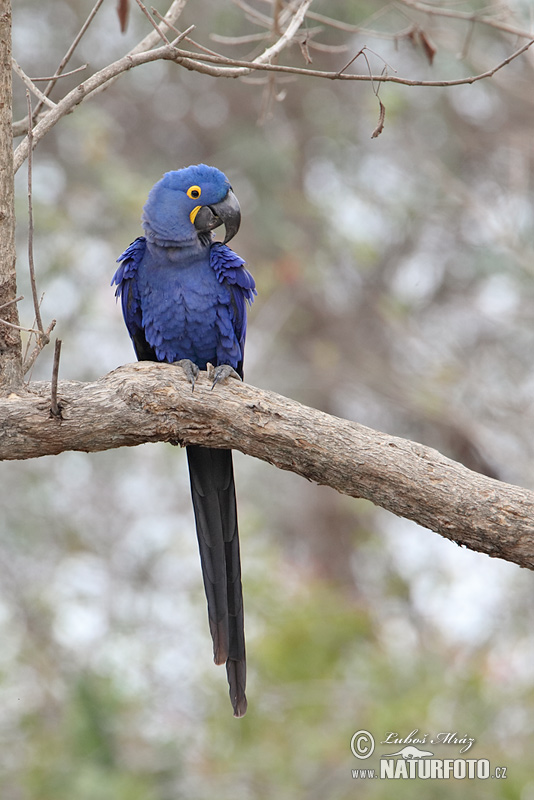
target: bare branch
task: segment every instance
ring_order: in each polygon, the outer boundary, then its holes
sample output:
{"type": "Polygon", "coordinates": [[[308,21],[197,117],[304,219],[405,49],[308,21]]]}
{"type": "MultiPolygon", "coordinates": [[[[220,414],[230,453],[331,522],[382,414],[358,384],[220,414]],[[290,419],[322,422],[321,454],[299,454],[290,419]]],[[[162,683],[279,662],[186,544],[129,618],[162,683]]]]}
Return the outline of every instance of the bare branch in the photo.
{"type": "Polygon", "coordinates": [[[185,31],[181,32],[173,25],[166,20],[153,6],[151,10],[154,16],[162,22],[177,35],[176,37],[170,44],[175,47],[179,42],[184,40],[193,45],[203,52],[213,55],[219,56],[219,54],[210,49],[205,47],[191,39],[188,34],[195,29],[195,25],[191,25],[185,31]]]}
{"type": "MultiPolygon", "coordinates": [[[[170,44],[176,46],[181,40],[193,41],[188,38],[188,34],[195,29],[195,25],[190,26],[182,32],[181,32],[167,19],[163,16],[153,7],[151,7],[151,12],[156,18],[177,35],[175,39],[170,44]]],[[[205,51],[208,52],[213,52],[211,51],[205,51]]]]}
{"type": "Polygon", "coordinates": [[[209,39],[220,44],[234,46],[232,45],[248,44],[266,40],[270,37],[268,33],[258,33],[232,37],[230,36],[226,36],[214,33],[211,33],[209,39]]]}
{"type": "Polygon", "coordinates": [[[272,29],[275,36],[280,36],[282,29],[282,13],[283,9],[281,0],[274,0],[273,7],[273,14],[272,29]]]}
{"type": "MultiPolygon", "coordinates": [[[[156,30],[153,30],[128,53],[126,57],[134,57],[151,50],[161,41],[161,37],[156,30]]],[[[173,0],[167,12],[164,17],[165,24],[174,25],[180,16],[188,0],[173,0]]],[[[93,90],[95,95],[108,89],[117,79],[123,70],[112,76],[109,80],[105,81],[93,90]]]]}
{"type": "Polygon", "coordinates": [[[310,39],[305,41],[308,48],[321,52],[333,54],[340,53],[346,53],[350,46],[344,44],[336,45],[330,45],[322,43],[312,39],[310,39]]]}
{"type": "Polygon", "coordinates": [[[33,77],[31,80],[34,82],[42,82],[62,79],[83,71],[88,68],[88,63],[69,71],[64,72],[60,75],[39,77],[33,77]]]}
{"type": "Polygon", "coordinates": [[[33,218],[32,188],[33,146],[33,128],[31,102],[29,92],[27,92],[28,120],[29,120],[28,137],[28,178],[27,182],[28,192],[28,259],[32,294],[36,324],[40,335],[44,333],[40,310],[40,305],[37,290],[33,251],[33,235],[34,231],[33,218]]]}
{"type": "Polygon", "coordinates": [[[56,320],[54,318],[44,332],[36,331],[32,329],[21,329],[24,330],[29,330],[30,333],[37,334],[37,340],[33,349],[29,356],[26,357],[23,364],[23,373],[25,376],[33,366],[38,356],[43,349],[50,341],[50,335],[56,324],[56,320]]]}
{"type": "MultiPolygon", "coordinates": [[[[312,0],[301,0],[293,14],[285,30],[277,41],[252,61],[238,60],[206,52],[193,52],[178,49],[173,43],[145,52],[143,48],[149,46],[160,36],[155,30],[126,56],[97,72],[69,93],[42,117],[34,128],[33,140],[34,145],[67,113],[89,96],[105,89],[122,73],[134,67],[159,59],[171,60],[185,68],[218,78],[224,77],[233,78],[243,77],[260,70],[275,73],[306,76],[332,80],[351,80],[381,83],[390,82],[410,86],[424,86],[447,87],[474,83],[491,77],[529,49],[534,42],[533,38],[494,67],[477,75],[451,80],[412,80],[389,74],[373,75],[349,74],[345,72],[332,72],[312,69],[308,67],[291,67],[273,63],[281,51],[295,40],[312,0]]],[[[17,146],[14,157],[15,172],[28,155],[28,138],[17,146]]],[[[174,26],[173,15],[179,14],[185,4],[185,0],[175,0],[164,19],[166,25],[174,26]]]]}
{"type": "Polygon", "coordinates": [[[14,58],[12,60],[14,70],[21,79],[25,85],[39,100],[50,108],[55,108],[55,104],[40,90],[26,74],[18,64],[14,58]]]}
{"type": "Polygon", "coordinates": [[[375,75],[371,74],[353,74],[340,72],[316,70],[305,67],[299,67],[287,66],[262,62],[259,57],[252,62],[222,57],[216,57],[200,53],[192,53],[185,51],[177,51],[175,56],[161,55],[165,58],[170,58],[188,69],[196,70],[214,77],[225,77],[234,78],[249,75],[253,70],[281,73],[334,80],[344,80],[366,82],[390,82],[408,86],[433,87],[449,87],[470,84],[492,77],[499,71],[526,52],[534,43],[534,38],[525,44],[491,69],[476,75],[450,80],[414,80],[388,74],[375,75]],[[209,65],[221,63],[220,67],[209,65]]]}
{"type": "MultiPolygon", "coordinates": [[[[137,66],[161,59],[174,61],[188,69],[215,77],[227,77],[234,78],[248,75],[255,70],[335,80],[345,80],[369,82],[391,82],[409,86],[436,86],[445,87],[469,84],[491,77],[504,67],[520,56],[534,44],[534,39],[528,42],[490,70],[474,76],[452,80],[412,80],[386,74],[378,75],[341,73],[286,66],[269,63],[269,59],[275,56],[280,46],[280,40],[252,62],[179,50],[171,45],[135,55],[128,55],[101,70],[74,89],[43,117],[33,130],[33,146],[64,116],[69,113],[87,97],[109,83],[121,74],[137,66]]],[[[28,156],[28,139],[26,138],[16,148],[14,156],[15,173],[28,156]]],[[[287,35],[289,28],[283,36],[285,45],[289,42],[287,35]]]]}
{"type": "Polygon", "coordinates": [[[7,307],[17,303],[24,299],[24,297],[25,296],[21,295],[11,300],[5,302],[0,305],[0,310],[7,307]]]}
{"type": "MultiPolygon", "coordinates": [[[[155,47],[161,39],[159,33],[153,30],[127,54],[132,56],[148,51],[155,47]]],[[[187,0],[173,0],[173,1],[164,17],[165,23],[170,23],[171,26],[175,25],[187,3],[187,0]]]]}
{"type": "Polygon", "coordinates": [[[280,53],[294,38],[303,22],[312,0],[303,0],[297,8],[286,29],[275,43],[254,60],[254,64],[268,64],[270,60],[280,53]]]}
{"type": "Polygon", "coordinates": [[[485,14],[474,12],[465,12],[441,6],[433,5],[415,0],[396,0],[397,5],[401,5],[424,13],[431,16],[438,16],[461,20],[470,23],[478,23],[518,37],[531,39],[533,35],[531,31],[527,31],[518,27],[499,20],[485,14]]]}
{"type": "MultiPolygon", "coordinates": [[[[39,121],[33,132],[33,146],[66,114],[70,112],[90,94],[107,86],[121,74],[135,66],[161,59],[174,60],[189,68],[206,71],[187,51],[181,51],[169,44],[148,52],[139,52],[141,47],[152,45],[153,37],[159,35],[154,31],[126,56],[96,73],[69,93],[39,121]],[[183,57],[191,59],[191,66],[185,61],[183,57]]],[[[286,46],[290,43],[303,21],[306,11],[312,0],[302,0],[289,25],[279,40],[256,59],[254,65],[267,63],[286,46]]],[[[17,146],[14,157],[15,173],[28,155],[28,137],[17,146]]],[[[185,4],[185,0],[175,0],[165,17],[165,23],[174,24],[173,13],[179,14],[185,4]]],[[[215,59],[217,63],[229,63],[222,57],[201,53],[196,55],[199,60],[215,59]]],[[[243,71],[238,71],[230,77],[249,73],[250,67],[243,71]]]]}
{"type": "MultiPolygon", "coordinates": [[[[93,20],[97,12],[102,4],[103,0],[97,0],[79,32],[73,41],[58,67],[54,75],[49,78],[41,78],[33,79],[34,81],[45,80],[50,81],[44,91],[43,95],[48,98],[56,83],[59,78],[68,76],[87,68],[87,64],[67,73],[63,72],[79,43],[93,20]]],[[[13,123],[13,136],[17,137],[26,133],[28,129],[28,119],[27,117],[13,123]]],[[[48,100],[40,100],[34,111],[34,120],[38,118],[40,112],[43,105],[48,104],[48,100]]]]}
{"type": "Polygon", "coordinates": [[[233,380],[213,391],[204,371],[197,380],[194,394],[181,370],[169,364],[142,362],[119,368],[94,383],[59,382],[58,402],[61,407],[61,425],[50,414],[50,383],[31,384],[27,394],[0,399],[0,416],[5,422],[0,431],[0,459],[24,459],[74,450],[91,452],[158,441],[236,449],[353,497],[362,497],[472,549],[534,569],[534,493],[481,475],[447,458],[434,449],[325,414],[275,394],[233,380]]]}
{"type": "MultiPolygon", "coordinates": [[[[76,87],[59,101],[56,106],[43,116],[33,129],[32,142],[33,148],[43,136],[64,116],[69,113],[87,97],[100,88],[111,83],[116,77],[134,67],[164,58],[171,58],[175,51],[171,46],[165,46],[158,49],[132,55],[127,55],[90,76],[86,81],[76,87]]],[[[27,135],[16,149],[14,155],[14,172],[18,170],[28,155],[29,147],[29,139],[27,135]]]]}
{"type": "MultiPolygon", "coordinates": [[[[42,332],[37,329],[33,328],[29,328],[16,324],[10,322],[0,317],[0,324],[2,324],[22,332],[26,332],[35,335],[41,335],[42,332]]],[[[10,305],[6,303],[2,307],[10,305]]]]}
{"type": "MultiPolygon", "coordinates": [[[[312,19],[335,29],[350,33],[371,33],[374,35],[375,32],[370,30],[363,25],[355,25],[312,11],[310,11],[307,16],[312,19]]],[[[371,19],[375,19],[377,15],[381,16],[385,13],[387,13],[388,7],[386,7],[373,14],[371,19]]],[[[390,38],[391,34],[383,34],[390,38]]]]}
{"type": "MultiPolygon", "coordinates": [[[[89,14],[82,27],[70,46],[51,79],[49,83],[45,89],[44,94],[48,97],[54,87],[57,80],[62,74],[65,67],[67,65],[81,40],[89,27],[99,9],[102,4],[103,0],[96,0],[96,2],[89,14]]],[[[39,113],[40,109],[39,104],[34,111],[35,116],[39,113]]]]}
{"type": "Polygon", "coordinates": [[[233,0],[234,4],[240,8],[245,14],[246,18],[255,24],[265,27],[269,30],[271,29],[272,19],[268,16],[263,14],[243,0],[233,0]]]}
{"type": "Polygon", "coordinates": [[[170,43],[162,29],[156,23],[141,0],[136,0],[139,7],[151,24],[164,44],[170,44],[170,43]]]}
{"type": "Polygon", "coordinates": [[[56,339],[55,345],[51,387],[51,404],[50,408],[52,415],[57,418],[61,416],[61,410],[57,400],[59,365],[62,341],[60,339],[56,339]]]}

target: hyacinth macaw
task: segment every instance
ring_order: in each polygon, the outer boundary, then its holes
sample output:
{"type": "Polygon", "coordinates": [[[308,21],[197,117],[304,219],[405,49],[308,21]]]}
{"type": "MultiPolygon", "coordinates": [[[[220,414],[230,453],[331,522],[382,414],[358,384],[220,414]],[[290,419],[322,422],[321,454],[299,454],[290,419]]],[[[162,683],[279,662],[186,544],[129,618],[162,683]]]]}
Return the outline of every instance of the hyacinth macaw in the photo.
{"type": "MultiPolygon", "coordinates": [[[[201,164],[166,173],[150,192],[141,218],[146,236],[137,238],[117,260],[120,264],[111,283],[117,285],[116,295],[121,298],[123,315],[138,359],[179,364],[194,387],[199,370],[206,370],[208,362],[215,367],[212,386],[230,376],[242,378],[247,308],[256,293],[254,281],[241,258],[225,245],[239,230],[241,208],[226,176],[216,168],[201,164]],[[222,224],[225,228],[224,243],[214,241],[212,230],[222,224]]],[[[235,717],[244,716],[247,706],[245,691],[246,671],[243,607],[237,515],[231,451],[188,445],[187,450],[192,496],[215,664],[226,664],[230,695],[235,717]]]]}

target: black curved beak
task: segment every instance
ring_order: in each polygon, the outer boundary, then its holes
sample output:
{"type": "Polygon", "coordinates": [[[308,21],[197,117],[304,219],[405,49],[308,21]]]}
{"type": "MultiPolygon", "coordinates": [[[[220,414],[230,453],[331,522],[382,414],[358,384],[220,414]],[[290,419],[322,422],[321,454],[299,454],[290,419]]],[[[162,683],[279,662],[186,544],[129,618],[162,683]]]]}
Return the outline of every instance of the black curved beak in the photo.
{"type": "Polygon", "coordinates": [[[230,188],[224,200],[208,206],[201,207],[195,217],[194,222],[195,228],[201,233],[207,233],[224,223],[225,229],[225,233],[224,242],[225,244],[233,238],[239,230],[241,218],[240,206],[236,196],[230,188]]]}

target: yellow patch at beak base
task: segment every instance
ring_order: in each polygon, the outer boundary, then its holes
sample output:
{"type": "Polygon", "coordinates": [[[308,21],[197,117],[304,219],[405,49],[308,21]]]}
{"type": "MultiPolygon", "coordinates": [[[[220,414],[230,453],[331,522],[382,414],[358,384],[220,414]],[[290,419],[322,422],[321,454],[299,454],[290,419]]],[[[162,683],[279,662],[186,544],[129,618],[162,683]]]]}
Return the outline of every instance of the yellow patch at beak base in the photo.
{"type": "Polygon", "coordinates": [[[195,219],[198,213],[202,206],[199,205],[194,208],[190,213],[190,220],[193,225],[195,220],[195,219]]]}

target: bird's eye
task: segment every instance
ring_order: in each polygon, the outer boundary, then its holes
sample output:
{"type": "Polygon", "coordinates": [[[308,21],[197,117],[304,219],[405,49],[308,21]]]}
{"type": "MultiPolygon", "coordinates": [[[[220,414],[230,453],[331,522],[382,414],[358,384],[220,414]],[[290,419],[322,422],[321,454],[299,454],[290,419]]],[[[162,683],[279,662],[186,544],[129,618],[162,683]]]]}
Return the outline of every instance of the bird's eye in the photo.
{"type": "Polygon", "coordinates": [[[187,194],[189,198],[193,199],[197,199],[200,197],[201,193],[201,189],[198,185],[193,185],[187,190],[187,194]]]}

